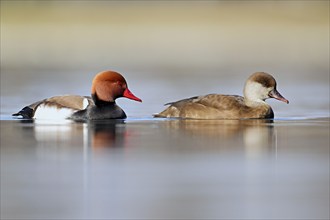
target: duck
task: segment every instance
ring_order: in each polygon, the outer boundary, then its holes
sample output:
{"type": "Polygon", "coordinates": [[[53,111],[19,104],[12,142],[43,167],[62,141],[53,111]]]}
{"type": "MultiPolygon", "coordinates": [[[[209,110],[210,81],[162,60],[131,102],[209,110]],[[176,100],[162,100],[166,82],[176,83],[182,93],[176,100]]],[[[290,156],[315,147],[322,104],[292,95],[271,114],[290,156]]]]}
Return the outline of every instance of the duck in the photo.
{"type": "Polygon", "coordinates": [[[128,88],[125,78],[120,73],[110,70],[103,71],[95,75],[92,82],[91,92],[91,96],[69,95],[61,95],[48,98],[35,102],[25,107],[17,113],[12,114],[12,116],[21,117],[24,119],[36,119],[40,118],[45,119],[52,119],[57,118],[60,114],[60,118],[76,120],[77,121],[111,119],[124,119],[127,117],[125,112],[117,105],[115,101],[117,98],[124,97],[135,101],[142,102],[142,100],[133,94],[128,88]]]}
{"type": "Polygon", "coordinates": [[[270,105],[265,102],[266,99],[273,98],[288,104],[290,102],[277,91],[277,83],[273,76],[264,72],[255,72],[246,80],[243,92],[244,97],[237,95],[209,94],[207,95],[197,96],[173,102],[167,103],[168,107],[163,111],[154,115],[154,117],[163,118],[201,119],[269,119],[274,118],[274,113],[270,105]]]}

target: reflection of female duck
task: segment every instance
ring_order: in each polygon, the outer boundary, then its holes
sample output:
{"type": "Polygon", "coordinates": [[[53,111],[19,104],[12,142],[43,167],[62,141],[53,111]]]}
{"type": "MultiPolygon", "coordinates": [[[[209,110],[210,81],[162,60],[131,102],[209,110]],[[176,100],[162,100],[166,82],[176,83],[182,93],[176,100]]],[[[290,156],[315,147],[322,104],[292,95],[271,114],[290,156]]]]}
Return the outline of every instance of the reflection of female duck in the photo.
{"type": "Polygon", "coordinates": [[[194,149],[199,151],[212,150],[215,148],[232,152],[238,148],[244,148],[244,150],[240,149],[239,152],[244,152],[245,155],[250,157],[273,151],[275,143],[273,121],[268,119],[260,119],[256,120],[251,120],[169,120],[163,122],[164,127],[171,136],[174,141],[169,144],[177,149],[186,149],[190,151],[194,149]]]}
{"type": "Polygon", "coordinates": [[[272,128],[271,123],[273,123],[273,120],[267,119],[260,119],[256,120],[174,120],[164,121],[165,125],[168,130],[183,132],[185,134],[193,136],[204,137],[208,137],[231,138],[236,136],[250,128],[261,128],[270,129],[272,128]]]}
{"type": "Polygon", "coordinates": [[[272,108],[264,101],[269,98],[274,98],[287,103],[289,102],[276,90],[276,81],[271,75],[263,72],[257,72],[249,77],[244,88],[244,97],[233,95],[229,95],[211,94],[203,96],[198,96],[170,103],[169,102],[169,107],[160,113],[155,115],[155,117],[177,117],[182,118],[205,119],[236,119],[261,118],[259,119],[268,118],[273,118],[274,116],[272,108]]]}

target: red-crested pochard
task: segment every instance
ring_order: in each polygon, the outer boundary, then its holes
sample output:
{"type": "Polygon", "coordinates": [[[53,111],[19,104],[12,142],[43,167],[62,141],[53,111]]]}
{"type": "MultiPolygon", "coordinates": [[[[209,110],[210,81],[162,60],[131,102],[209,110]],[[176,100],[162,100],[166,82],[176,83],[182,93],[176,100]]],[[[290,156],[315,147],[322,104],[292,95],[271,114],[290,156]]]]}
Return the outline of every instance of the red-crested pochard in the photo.
{"type": "Polygon", "coordinates": [[[276,89],[276,81],[270,74],[262,72],[256,72],[247,79],[244,89],[244,97],[236,95],[231,95],[211,94],[202,96],[198,96],[165,104],[170,106],[160,113],[154,115],[154,117],[175,118],[207,119],[260,119],[273,118],[274,114],[270,105],[264,101],[269,98],[274,98],[289,104],[289,101],[282,96],[276,89]]]}
{"type": "Polygon", "coordinates": [[[56,96],[39,101],[25,107],[17,113],[13,114],[13,116],[21,116],[28,119],[34,118],[38,118],[38,114],[42,118],[50,119],[55,118],[58,116],[57,112],[65,113],[64,114],[63,118],[75,120],[85,120],[108,119],[122,119],[126,118],[125,112],[117,105],[115,101],[117,98],[124,97],[137,101],[142,102],[142,100],[134,95],[128,88],[125,78],[119,73],[112,71],[105,71],[97,74],[93,79],[91,91],[91,97],[86,96],[70,95],[56,96]],[[53,114],[45,113],[48,109],[52,109],[53,114]]]}

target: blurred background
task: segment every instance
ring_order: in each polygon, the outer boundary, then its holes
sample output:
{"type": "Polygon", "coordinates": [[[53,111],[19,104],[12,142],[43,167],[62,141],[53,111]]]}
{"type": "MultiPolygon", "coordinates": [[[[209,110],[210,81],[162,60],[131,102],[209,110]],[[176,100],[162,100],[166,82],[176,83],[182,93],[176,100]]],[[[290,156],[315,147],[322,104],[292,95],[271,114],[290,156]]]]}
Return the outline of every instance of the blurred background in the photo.
{"type": "MultiPolygon", "coordinates": [[[[329,1],[311,1],[1,1],[1,95],[5,100],[10,99],[16,102],[28,102],[51,95],[74,93],[88,96],[92,77],[98,72],[107,69],[119,71],[126,77],[132,91],[144,100],[144,109],[135,111],[137,103],[119,100],[135,116],[149,115],[161,110],[164,103],[189,96],[211,93],[230,93],[241,94],[245,80],[252,72],[263,71],[273,74],[278,81],[279,91],[296,106],[286,106],[275,101],[280,116],[292,115],[297,116],[312,111],[318,116],[328,115],[329,107],[329,1]],[[298,112],[304,105],[318,107],[298,112]],[[294,109],[292,113],[281,113],[283,107],[286,111],[294,109]],[[25,93],[24,100],[16,96],[25,93]]],[[[9,112],[12,106],[2,104],[3,114],[9,112]]]]}

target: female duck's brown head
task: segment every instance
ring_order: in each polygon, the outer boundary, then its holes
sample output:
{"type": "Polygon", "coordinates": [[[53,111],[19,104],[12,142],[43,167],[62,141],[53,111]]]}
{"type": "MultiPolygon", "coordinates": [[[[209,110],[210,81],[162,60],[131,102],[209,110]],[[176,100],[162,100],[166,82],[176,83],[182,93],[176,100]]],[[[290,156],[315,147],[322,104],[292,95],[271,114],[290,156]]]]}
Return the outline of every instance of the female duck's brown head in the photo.
{"type": "Polygon", "coordinates": [[[128,88],[127,83],[124,77],[120,74],[116,72],[112,71],[105,71],[97,74],[93,79],[91,91],[92,97],[95,103],[100,102],[98,101],[110,102],[114,102],[116,98],[124,97],[137,101],[142,102],[142,100],[134,95],[128,88]]]}
{"type": "Polygon", "coordinates": [[[282,101],[286,103],[290,102],[282,96],[277,90],[276,88],[277,84],[275,79],[274,78],[274,77],[267,73],[263,72],[256,72],[249,77],[245,84],[244,91],[244,96],[248,101],[257,102],[262,102],[269,98],[274,98],[278,100],[282,101]]]}

